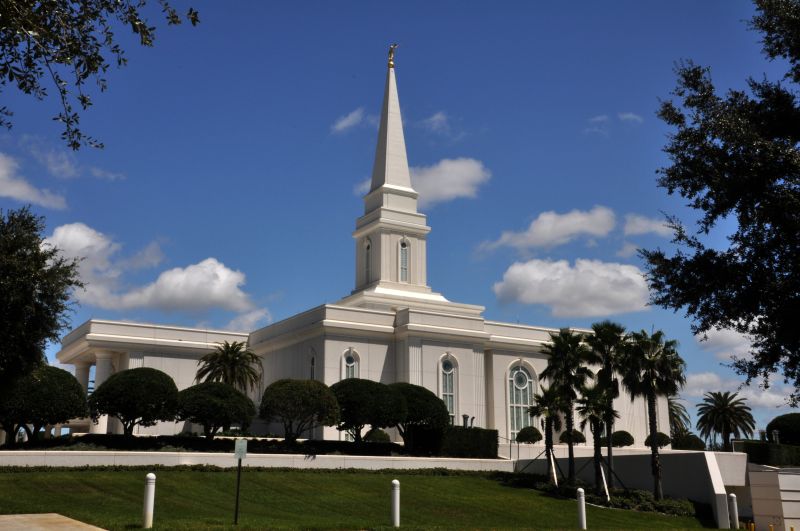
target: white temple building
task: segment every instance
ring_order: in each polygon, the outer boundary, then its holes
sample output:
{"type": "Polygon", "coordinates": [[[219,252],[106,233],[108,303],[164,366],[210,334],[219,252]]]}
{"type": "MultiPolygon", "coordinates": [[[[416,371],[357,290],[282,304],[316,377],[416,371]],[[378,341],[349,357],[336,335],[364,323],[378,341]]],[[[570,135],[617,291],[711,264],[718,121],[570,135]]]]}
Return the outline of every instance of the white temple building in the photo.
{"type": "MultiPolygon", "coordinates": [[[[198,359],[224,341],[244,341],[263,359],[264,377],[260,390],[251,397],[259,404],[264,387],[281,378],[315,379],[331,385],[347,377],[365,378],[385,383],[404,382],[425,386],[443,399],[455,423],[460,424],[465,415],[474,426],[498,429],[501,439],[513,439],[521,428],[540,423],[528,416],[527,409],[540,386],[539,375],[548,363],[542,349],[554,329],[486,320],[483,306],[452,302],[428,286],[426,240],[431,229],[417,207],[418,194],[412,186],[406,152],[394,65],[390,58],[370,189],[364,198],[364,212],[355,222],[355,289],[339,301],[321,305],[255,331],[238,333],[128,322],[89,320],[64,337],[57,358],[60,363],[75,365],[75,375],[85,388],[89,387],[90,366],[95,365],[95,386],[102,384],[112,373],[135,367],[152,367],[170,374],[180,390],[194,384],[198,359]]],[[[614,403],[621,416],[614,428],[632,433],[636,446],[644,446],[647,428],[645,401],[624,395],[614,403]]],[[[170,434],[189,428],[182,424],[165,423],[149,428],[140,428],[139,433],[170,434]]],[[[669,433],[667,402],[661,398],[658,405],[659,430],[669,433]]],[[[102,419],[89,427],[91,432],[121,431],[115,423],[102,419]]],[[[334,428],[323,428],[313,435],[333,439],[344,437],[334,428]]],[[[277,431],[272,426],[256,423],[253,432],[277,431]]]]}

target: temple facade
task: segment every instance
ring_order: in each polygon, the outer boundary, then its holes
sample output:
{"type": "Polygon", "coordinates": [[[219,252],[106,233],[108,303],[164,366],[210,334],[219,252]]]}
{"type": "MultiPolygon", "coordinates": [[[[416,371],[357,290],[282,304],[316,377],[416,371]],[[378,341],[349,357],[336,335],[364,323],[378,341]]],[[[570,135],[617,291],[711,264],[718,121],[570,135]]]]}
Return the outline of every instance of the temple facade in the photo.
{"type": "MultiPolygon", "coordinates": [[[[238,333],[91,319],[65,336],[56,358],[63,364],[74,364],[77,379],[88,389],[92,365],[95,387],[115,372],[136,367],[153,367],[171,375],[180,389],[193,385],[198,359],[224,341],[244,341],[263,360],[264,380],[252,397],[258,404],[265,386],[281,378],[315,379],[330,385],[348,377],[365,378],[385,383],[406,382],[426,387],[444,400],[454,422],[498,429],[501,440],[514,438],[522,427],[540,424],[526,413],[534,394],[540,390],[539,375],[548,363],[543,350],[555,329],[486,320],[483,306],[453,302],[428,287],[426,239],[430,230],[425,215],[417,210],[418,194],[411,184],[393,61],[389,60],[370,191],[364,197],[364,214],[357,218],[354,231],[355,285],[351,293],[335,303],[321,305],[255,331],[238,333]]],[[[638,446],[644,446],[647,430],[647,411],[643,399],[632,400],[624,393],[614,403],[621,416],[614,429],[630,431],[638,446]]],[[[165,423],[149,428],[139,428],[139,433],[170,434],[193,428],[182,424],[165,423]]],[[[92,432],[122,431],[115,421],[103,419],[87,428],[92,432]]],[[[669,432],[666,399],[658,400],[659,431],[669,432]]],[[[334,428],[319,428],[312,436],[336,439],[344,436],[334,428]]],[[[256,422],[254,432],[274,432],[280,428],[256,422]]]]}

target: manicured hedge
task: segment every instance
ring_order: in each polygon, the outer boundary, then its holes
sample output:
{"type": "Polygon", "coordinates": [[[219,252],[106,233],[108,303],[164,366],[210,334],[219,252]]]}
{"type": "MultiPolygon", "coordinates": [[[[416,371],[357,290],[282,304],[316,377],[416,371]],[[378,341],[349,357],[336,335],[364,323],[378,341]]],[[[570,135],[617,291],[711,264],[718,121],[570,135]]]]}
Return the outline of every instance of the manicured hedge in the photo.
{"type": "Polygon", "coordinates": [[[736,441],[736,449],[745,452],[748,456],[748,461],[752,463],[773,466],[800,466],[800,446],[788,445],[746,440],[748,441],[736,441]]]}
{"type": "MultiPolygon", "coordinates": [[[[635,443],[633,436],[628,432],[623,430],[612,432],[612,439],[611,439],[613,447],[624,447],[631,446],[635,443]]],[[[607,446],[607,438],[603,436],[600,440],[600,445],[604,447],[607,446]]]]}
{"type": "MultiPolygon", "coordinates": [[[[572,438],[573,444],[585,443],[586,439],[583,433],[579,431],[574,429],[572,433],[573,433],[572,438]]],[[[559,442],[563,444],[568,444],[567,437],[568,439],[568,433],[569,432],[565,431],[560,434],[559,438],[559,442]]]]}
{"type": "Polygon", "coordinates": [[[498,431],[493,429],[473,428],[468,428],[453,426],[445,431],[442,443],[441,455],[452,457],[481,458],[492,459],[497,458],[498,452],[498,431]]]}

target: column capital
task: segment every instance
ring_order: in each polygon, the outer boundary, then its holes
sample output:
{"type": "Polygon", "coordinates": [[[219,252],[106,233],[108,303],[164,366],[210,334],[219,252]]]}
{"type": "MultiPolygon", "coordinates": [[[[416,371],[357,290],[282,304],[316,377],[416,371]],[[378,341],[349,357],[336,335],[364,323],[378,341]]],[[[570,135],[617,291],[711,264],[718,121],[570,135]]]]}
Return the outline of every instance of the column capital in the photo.
{"type": "Polygon", "coordinates": [[[109,351],[105,351],[101,350],[102,351],[95,351],[94,354],[96,360],[105,359],[112,359],[114,355],[114,353],[109,351]]]}

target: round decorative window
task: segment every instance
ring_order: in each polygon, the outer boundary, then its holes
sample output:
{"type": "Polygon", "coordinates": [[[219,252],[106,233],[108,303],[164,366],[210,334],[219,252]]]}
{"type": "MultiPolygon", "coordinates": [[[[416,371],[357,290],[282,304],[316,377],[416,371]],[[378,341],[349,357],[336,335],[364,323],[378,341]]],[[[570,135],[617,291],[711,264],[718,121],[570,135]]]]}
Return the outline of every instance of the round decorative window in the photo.
{"type": "Polygon", "coordinates": [[[348,355],[345,359],[347,365],[352,365],[355,363],[355,359],[352,355],[348,355]]]}
{"type": "Polygon", "coordinates": [[[442,368],[443,372],[448,373],[452,372],[454,366],[451,360],[447,359],[442,362],[442,368]]]}
{"type": "Polygon", "coordinates": [[[514,385],[519,389],[525,389],[528,384],[528,378],[525,373],[521,371],[517,371],[514,376],[514,385]]]}

